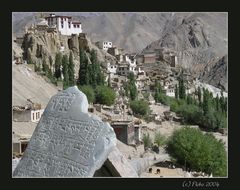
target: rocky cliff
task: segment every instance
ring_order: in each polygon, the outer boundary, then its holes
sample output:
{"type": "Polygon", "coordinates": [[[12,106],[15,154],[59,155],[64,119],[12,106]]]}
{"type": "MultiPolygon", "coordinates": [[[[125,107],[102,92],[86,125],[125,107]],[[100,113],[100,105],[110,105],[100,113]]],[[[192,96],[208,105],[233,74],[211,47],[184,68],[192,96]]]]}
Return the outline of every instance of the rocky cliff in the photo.
{"type": "Polygon", "coordinates": [[[79,52],[81,48],[85,50],[89,53],[93,48],[97,53],[98,59],[103,67],[106,66],[106,62],[115,62],[116,58],[112,56],[105,51],[101,50],[92,43],[89,37],[85,34],[75,35],[69,36],[64,36],[57,32],[38,32],[34,33],[25,33],[22,46],[23,54],[23,59],[28,61],[30,63],[36,64],[41,67],[44,59],[46,62],[53,71],[54,69],[55,55],[60,51],[64,54],[70,55],[69,54],[71,50],[74,56],[75,70],[75,74],[76,78],[78,77],[79,63],[79,52]],[[50,60],[50,59],[52,59],[52,64],[50,60]]]}
{"type": "Polygon", "coordinates": [[[158,48],[166,48],[177,52],[177,56],[179,65],[192,71],[192,73],[196,73],[200,78],[202,80],[222,89],[225,90],[227,89],[227,59],[225,58],[223,62],[219,63],[218,60],[227,55],[228,44],[227,43],[227,17],[226,13],[178,13],[173,16],[173,18],[167,22],[163,31],[162,36],[159,40],[155,41],[147,46],[142,52],[153,51],[158,48]],[[214,76],[217,69],[219,76],[221,76],[221,81],[218,85],[219,77],[214,76]],[[201,75],[204,71],[205,75],[201,75]]]}
{"type": "MultiPolygon", "coordinates": [[[[160,38],[162,31],[167,20],[171,17],[171,13],[167,13],[155,12],[157,13],[139,12],[130,13],[124,12],[103,12],[99,13],[77,12],[58,12],[57,15],[64,15],[73,16],[76,20],[80,20],[82,24],[83,31],[89,35],[93,42],[97,41],[104,40],[112,41],[114,45],[124,49],[128,52],[136,52],[140,51],[150,43],[160,38]]],[[[30,12],[28,13],[24,12],[22,13],[18,12],[13,14],[13,32],[20,35],[25,25],[29,25],[34,22],[35,16],[34,18],[35,13],[30,12]]],[[[49,13],[45,13],[46,15],[49,13]]]]}
{"type": "Polygon", "coordinates": [[[215,62],[207,64],[204,69],[204,72],[200,75],[201,81],[212,85],[225,91],[228,91],[227,71],[228,63],[227,65],[228,60],[228,56],[226,55],[224,56],[215,62]]]}

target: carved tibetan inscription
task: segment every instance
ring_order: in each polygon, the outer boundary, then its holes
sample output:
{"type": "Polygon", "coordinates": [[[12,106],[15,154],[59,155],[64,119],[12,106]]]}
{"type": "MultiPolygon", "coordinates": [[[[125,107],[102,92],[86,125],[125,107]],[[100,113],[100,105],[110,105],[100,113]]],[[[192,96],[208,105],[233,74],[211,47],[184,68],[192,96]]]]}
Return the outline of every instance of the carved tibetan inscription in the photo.
{"type": "Polygon", "coordinates": [[[87,112],[88,108],[88,104],[86,96],[75,87],[71,87],[66,90],[59,93],[51,98],[33,134],[26,150],[22,158],[12,176],[21,177],[92,177],[95,171],[100,168],[116,144],[116,137],[112,127],[108,124],[95,117],[91,117],[87,112]]]}

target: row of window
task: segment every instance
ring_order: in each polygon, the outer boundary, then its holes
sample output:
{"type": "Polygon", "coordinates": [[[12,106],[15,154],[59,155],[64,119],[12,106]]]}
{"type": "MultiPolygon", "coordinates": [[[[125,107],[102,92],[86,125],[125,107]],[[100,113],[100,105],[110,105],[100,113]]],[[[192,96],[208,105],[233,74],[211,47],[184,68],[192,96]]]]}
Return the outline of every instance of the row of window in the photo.
{"type": "Polygon", "coordinates": [[[104,45],[108,45],[106,44],[111,45],[113,44],[110,42],[103,42],[104,45]]]}
{"type": "Polygon", "coordinates": [[[122,69],[122,71],[125,70],[129,70],[125,67],[119,67],[120,72],[122,69]]]}
{"type": "Polygon", "coordinates": [[[125,75],[125,72],[121,72],[122,75],[125,75]]]}
{"type": "Polygon", "coordinates": [[[32,113],[32,116],[33,120],[41,119],[40,118],[40,112],[34,112],[36,113],[32,113]]]}
{"type": "MultiPolygon", "coordinates": [[[[73,25],[74,28],[80,28],[80,25],[73,25]]],[[[65,25],[61,24],[61,28],[65,27],[63,26],[65,25]]],[[[69,28],[71,28],[71,25],[68,25],[69,28]]]]}
{"type": "MultiPolygon", "coordinates": [[[[120,72],[122,70],[123,71],[124,70],[128,70],[128,68],[126,67],[119,67],[120,72]]],[[[135,71],[137,69],[135,68],[131,68],[131,66],[129,70],[131,70],[135,71]]]]}

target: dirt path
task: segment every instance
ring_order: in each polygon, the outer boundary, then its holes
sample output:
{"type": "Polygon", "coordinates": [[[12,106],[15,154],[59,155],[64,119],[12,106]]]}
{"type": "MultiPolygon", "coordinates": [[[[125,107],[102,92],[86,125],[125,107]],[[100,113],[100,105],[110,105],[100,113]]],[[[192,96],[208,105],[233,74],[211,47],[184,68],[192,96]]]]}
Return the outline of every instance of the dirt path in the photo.
{"type": "Polygon", "coordinates": [[[140,176],[141,177],[163,177],[176,178],[174,177],[179,178],[184,177],[184,173],[181,168],[177,168],[173,169],[162,167],[153,166],[151,167],[152,169],[152,173],[150,173],[147,171],[143,172],[140,176]],[[160,173],[156,173],[157,169],[160,169],[160,173]]]}

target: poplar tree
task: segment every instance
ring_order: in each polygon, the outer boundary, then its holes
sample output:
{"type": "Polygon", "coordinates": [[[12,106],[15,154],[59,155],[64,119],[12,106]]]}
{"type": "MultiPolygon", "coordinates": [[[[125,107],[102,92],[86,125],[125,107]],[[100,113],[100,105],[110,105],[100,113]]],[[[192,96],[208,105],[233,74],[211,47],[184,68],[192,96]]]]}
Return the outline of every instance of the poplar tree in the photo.
{"type": "Polygon", "coordinates": [[[57,53],[56,55],[55,62],[55,71],[54,75],[58,80],[61,76],[61,71],[62,61],[62,57],[61,53],[57,53]]]}
{"type": "Polygon", "coordinates": [[[62,63],[63,69],[63,78],[64,76],[63,83],[64,89],[68,87],[69,85],[69,80],[68,69],[69,65],[68,56],[67,55],[63,55],[62,63]]]}
{"type": "Polygon", "coordinates": [[[72,51],[70,51],[69,59],[68,70],[69,82],[69,86],[71,86],[75,85],[74,71],[74,67],[73,56],[72,51]]]}

